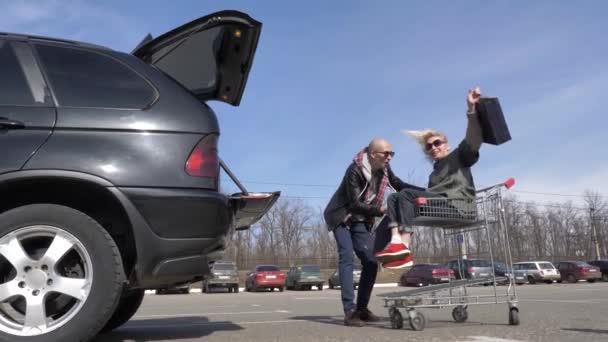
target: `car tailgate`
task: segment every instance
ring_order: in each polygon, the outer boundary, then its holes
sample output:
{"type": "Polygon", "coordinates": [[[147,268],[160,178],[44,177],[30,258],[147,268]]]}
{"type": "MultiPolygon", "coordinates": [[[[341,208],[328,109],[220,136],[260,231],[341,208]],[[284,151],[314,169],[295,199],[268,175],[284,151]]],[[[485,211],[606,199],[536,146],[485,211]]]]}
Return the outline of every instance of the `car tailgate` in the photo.
{"type": "Polygon", "coordinates": [[[252,193],[236,193],[230,196],[231,205],[234,210],[234,224],[236,230],[242,230],[247,229],[262,218],[272,207],[278,199],[280,195],[279,191],[274,192],[252,193]]]}

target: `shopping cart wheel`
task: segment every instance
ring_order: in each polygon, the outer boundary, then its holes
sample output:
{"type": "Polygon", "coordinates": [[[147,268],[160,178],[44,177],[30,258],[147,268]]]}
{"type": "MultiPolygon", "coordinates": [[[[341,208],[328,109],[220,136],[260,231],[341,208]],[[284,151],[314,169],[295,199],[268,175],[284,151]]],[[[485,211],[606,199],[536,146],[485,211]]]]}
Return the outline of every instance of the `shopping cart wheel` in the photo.
{"type": "Polygon", "coordinates": [[[461,305],[459,305],[454,308],[452,312],[452,316],[455,321],[456,322],[461,323],[465,322],[468,318],[468,312],[466,307],[461,305]]]}
{"type": "Polygon", "coordinates": [[[426,322],[426,320],[423,314],[414,310],[412,310],[409,314],[410,318],[409,319],[409,323],[411,328],[416,331],[420,331],[424,330],[426,322]]]}
{"type": "Polygon", "coordinates": [[[509,311],[509,325],[518,325],[520,324],[519,315],[519,310],[516,308],[511,308],[509,311]]]}
{"type": "Polygon", "coordinates": [[[393,307],[392,306],[389,310],[389,315],[392,329],[402,329],[404,324],[403,316],[402,315],[397,308],[393,307]]]}

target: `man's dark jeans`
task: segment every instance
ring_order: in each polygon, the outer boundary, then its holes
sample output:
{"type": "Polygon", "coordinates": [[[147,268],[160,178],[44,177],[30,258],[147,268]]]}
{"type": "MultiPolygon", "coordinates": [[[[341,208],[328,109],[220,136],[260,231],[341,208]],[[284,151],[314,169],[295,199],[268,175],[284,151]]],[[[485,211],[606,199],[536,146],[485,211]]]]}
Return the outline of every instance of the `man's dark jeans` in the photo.
{"type": "Polygon", "coordinates": [[[337,243],[339,256],[339,274],[341,290],[341,297],[343,306],[345,313],[349,312],[356,309],[366,309],[370,300],[371,293],[377,276],[377,263],[372,250],[373,243],[372,236],[365,223],[354,223],[349,226],[343,224],[339,225],[334,231],[334,235],[337,243]],[[362,267],[362,271],[358,291],[356,305],[354,299],[353,266],[354,259],[353,251],[361,261],[362,267]]]}

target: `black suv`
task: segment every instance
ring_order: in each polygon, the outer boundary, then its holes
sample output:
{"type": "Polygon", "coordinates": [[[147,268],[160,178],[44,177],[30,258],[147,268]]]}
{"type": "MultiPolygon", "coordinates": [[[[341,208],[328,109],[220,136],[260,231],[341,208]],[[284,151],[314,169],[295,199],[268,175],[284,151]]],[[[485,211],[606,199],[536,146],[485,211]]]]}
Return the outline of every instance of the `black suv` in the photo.
{"type": "Polygon", "coordinates": [[[245,229],[258,220],[277,200],[279,193],[247,193],[218,156],[219,125],[216,115],[206,102],[215,99],[238,107],[251,68],[262,24],[240,12],[223,11],[200,18],[154,39],[149,36],[130,54],[84,43],[34,36],[0,33],[0,241],[0,341],[86,341],[101,330],[110,330],[126,322],[137,310],[146,290],[197,281],[209,273],[209,263],[222,258],[226,240],[234,230],[245,229]],[[226,196],[218,191],[219,176],[222,166],[243,192],[226,196]]]}

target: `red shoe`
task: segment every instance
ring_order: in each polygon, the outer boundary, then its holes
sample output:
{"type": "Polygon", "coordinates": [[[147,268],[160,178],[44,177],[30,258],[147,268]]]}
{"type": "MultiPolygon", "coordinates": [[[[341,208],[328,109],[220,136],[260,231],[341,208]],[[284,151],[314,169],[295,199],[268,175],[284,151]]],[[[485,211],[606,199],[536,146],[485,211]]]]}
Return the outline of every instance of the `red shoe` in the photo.
{"type": "Polygon", "coordinates": [[[374,255],[378,261],[384,263],[398,260],[402,260],[403,256],[410,253],[410,252],[406,245],[402,243],[391,243],[384,249],[374,254],[374,255]]]}
{"type": "Polygon", "coordinates": [[[383,264],[383,267],[389,269],[397,269],[409,267],[413,266],[413,258],[411,254],[407,254],[404,259],[399,260],[386,263],[383,264]]]}

